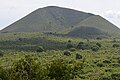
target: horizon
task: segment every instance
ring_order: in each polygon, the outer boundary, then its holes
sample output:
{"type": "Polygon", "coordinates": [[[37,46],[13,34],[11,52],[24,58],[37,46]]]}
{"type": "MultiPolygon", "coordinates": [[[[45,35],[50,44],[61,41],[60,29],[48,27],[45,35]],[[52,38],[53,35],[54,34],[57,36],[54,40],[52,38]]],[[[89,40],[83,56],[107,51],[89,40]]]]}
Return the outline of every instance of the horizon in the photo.
{"type": "Polygon", "coordinates": [[[88,13],[93,13],[91,14],[99,15],[103,17],[109,21],[113,24],[120,28],[120,13],[119,9],[120,11],[120,6],[118,2],[120,2],[119,0],[113,1],[115,0],[110,0],[112,1],[106,0],[107,1],[102,0],[100,1],[96,0],[90,1],[85,0],[85,1],[80,0],[74,1],[72,4],[72,0],[68,1],[62,0],[57,2],[56,0],[50,0],[52,1],[44,0],[40,0],[42,1],[36,0],[35,1],[29,0],[30,1],[26,0],[26,1],[23,0],[19,1],[21,0],[15,1],[16,0],[11,0],[11,2],[7,0],[3,0],[5,1],[2,1],[0,9],[1,10],[0,17],[1,17],[0,20],[1,26],[0,24],[0,29],[2,29],[6,27],[20,19],[29,14],[35,10],[39,8],[41,8],[49,6],[56,6],[66,8],[72,9],[88,13]],[[108,2],[109,1],[109,4],[106,5],[105,2],[108,2]],[[87,6],[84,5],[86,4],[87,6]],[[29,4],[26,4],[27,3],[29,4]]]}

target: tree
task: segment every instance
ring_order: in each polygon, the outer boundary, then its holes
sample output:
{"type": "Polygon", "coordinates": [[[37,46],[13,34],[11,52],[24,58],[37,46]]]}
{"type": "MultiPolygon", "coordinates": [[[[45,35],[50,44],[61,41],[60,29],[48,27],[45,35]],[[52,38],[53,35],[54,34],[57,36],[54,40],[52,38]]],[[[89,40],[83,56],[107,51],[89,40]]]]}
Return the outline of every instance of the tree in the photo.
{"type": "Polygon", "coordinates": [[[120,45],[118,44],[113,44],[112,48],[113,46],[113,48],[120,47],[120,45]]]}
{"type": "Polygon", "coordinates": [[[69,56],[71,55],[69,51],[65,51],[64,54],[64,55],[69,56]]]}
{"type": "Polygon", "coordinates": [[[76,59],[82,59],[82,56],[81,55],[77,53],[76,55],[76,59]]]}
{"type": "Polygon", "coordinates": [[[91,50],[94,51],[98,51],[99,49],[99,47],[98,46],[95,46],[91,47],[91,50]]]}
{"type": "Polygon", "coordinates": [[[67,43],[67,49],[73,48],[73,45],[69,43],[68,45],[67,43]]]}

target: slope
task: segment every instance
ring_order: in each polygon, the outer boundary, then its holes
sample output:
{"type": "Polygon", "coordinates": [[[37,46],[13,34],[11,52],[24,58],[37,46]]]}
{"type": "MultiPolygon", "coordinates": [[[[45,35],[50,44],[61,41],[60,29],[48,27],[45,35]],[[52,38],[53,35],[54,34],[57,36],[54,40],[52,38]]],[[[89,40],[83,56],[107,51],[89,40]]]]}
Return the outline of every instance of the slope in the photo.
{"type": "Polygon", "coordinates": [[[21,19],[7,27],[2,30],[2,32],[58,32],[68,28],[69,27],[73,26],[73,25],[77,24],[81,21],[93,15],[94,14],[86,13],[75,10],[64,8],[53,6],[47,6],[49,7],[40,8],[21,19]]]}
{"type": "Polygon", "coordinates": [[[87,37],[85,36],[89,37],[88,36],[90,37],[101,36],[116,36],[120,35],[120,29],[108,21],[102,17],[98,15],[93,15],[95,16],[91,16],[86,19],[85,19],[78,24],[72,29],[71,30],[67,35],[72,36],[87,37]]]}

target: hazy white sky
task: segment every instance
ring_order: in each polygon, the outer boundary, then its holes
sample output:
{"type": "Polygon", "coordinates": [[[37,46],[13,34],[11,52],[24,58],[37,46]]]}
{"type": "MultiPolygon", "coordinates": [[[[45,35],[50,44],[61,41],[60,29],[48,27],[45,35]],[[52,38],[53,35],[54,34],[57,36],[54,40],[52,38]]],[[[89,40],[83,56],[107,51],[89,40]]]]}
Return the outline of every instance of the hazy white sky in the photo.
{"type": "Polygon", "coordinates": [[[7,26],[23,17],[33,11],[39,8],[41,8],[47,6],[58,6],[63,7],[70,8],[86,12],[89,12],[95,14],[100,15],[102,16],[116,25],[120,28],[120,0],[0,0],[0,29],[1,29],[7,26]]]}

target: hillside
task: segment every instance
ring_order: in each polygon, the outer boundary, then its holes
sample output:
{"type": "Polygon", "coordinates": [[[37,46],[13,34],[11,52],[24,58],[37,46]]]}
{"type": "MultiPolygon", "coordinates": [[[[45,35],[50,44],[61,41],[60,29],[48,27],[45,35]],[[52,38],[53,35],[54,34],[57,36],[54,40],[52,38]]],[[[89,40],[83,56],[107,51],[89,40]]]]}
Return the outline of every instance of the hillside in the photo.
{"type": "Polygon", "coordinates": [[[93,38],[100,36],[106,37],[107,36],[118,36],[120,33],[120,29],[118,28],[114,25],[105,19],[98,15],[90,14],[92,13],[87,13],[71,9],[64,8],[53,6],[47,6],[49,7],[40,8],[26,16],[12,24],[1,30],[2,33],[11,32],[42,32],[47,33],[45,32],[50,32],[58,34],[62,34],[73,37],[93,38]]]}
{"type": "Polygon", "coordinates": [[[41,8],[33,12],[21,19],[7,27],[2,30],[2,32],[7,32],[5,31],[10,32],[54,32],[64,30],[64,29],[72,26],[87,18],[92,15],[94,14],[92,14],[86,13],[70,9],[63,8],[52,6],[47,7],[41,8]]]}
{"type": "Polygon", "coordinates": [[[120,35],[120,29],[113,24],[108,21],[102,17],[98,15],[94,15],[92,16],[91,16],[86,19],[85,19],[75,26],[73,30],[72,28],[71,31],[66,35],[71,36],[88,37],[103,36],[104,37],[109,36],[113,36],[120,35]]]}

